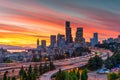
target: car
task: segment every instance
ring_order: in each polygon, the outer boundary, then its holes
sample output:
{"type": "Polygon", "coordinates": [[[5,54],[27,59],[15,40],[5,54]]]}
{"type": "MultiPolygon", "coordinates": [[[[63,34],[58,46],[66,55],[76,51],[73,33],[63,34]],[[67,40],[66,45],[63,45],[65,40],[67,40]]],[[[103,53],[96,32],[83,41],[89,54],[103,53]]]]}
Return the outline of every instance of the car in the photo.
{"type": "Polygon", "coordinates": [[[96,72],[99,74],[107,74],[111,72],[109,69],[101,69],[96,72]]]}
{"type": "Polygon", "coordinates": [[[109,69],[106,69],[105,72],[107,74],[111,72],[109,69]]]}
{"type": "Polygon", "coordinates": [[[104,69],[101,69],[96,72],[99,74],[104,74],[104,69]]]}

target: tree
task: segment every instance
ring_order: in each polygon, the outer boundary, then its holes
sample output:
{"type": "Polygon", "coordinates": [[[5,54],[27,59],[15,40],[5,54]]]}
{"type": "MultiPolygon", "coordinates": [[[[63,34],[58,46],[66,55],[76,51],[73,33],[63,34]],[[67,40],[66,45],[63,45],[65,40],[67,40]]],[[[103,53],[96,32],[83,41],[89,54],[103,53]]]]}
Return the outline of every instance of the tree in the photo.
{"type": "Polygon", "coordinates": [[[69,80],[78,80],[77,76],[75,72],[70,72],[70,76],[69,80]]]}
{"type": "Polygon", "coordinates": [[[32,73],[32,66],[30,65],[28,69],[28,73],[32,73]]]}
{"type": "Polygon", "coordinates": [[[96,56],[89,59],[88,64],[87,66],[89,70],[96,70],[101,68],[103,64],[103,62],[102,58],[96,55],[96,56]]]}
{"type": "Polygon", "coordinates": [[[78,80],[80,80],[80,73],[78,68],[77,75],[76,73],[78,80]]]}
{"type": "Polygon", "coordinates": [[[49,72],[49,66],[48,68],[46,61],[43,68],[43,73],[47,72],[48,70],[49,72]]]}
{"type": "Polygon", "coordinates": [[[10,63],[14,62],[10,59],[8,59],[4,61],[6,62],[4,63],[10,63]]]}
{"type": "Polygon", "coordinates": [[[9,76],[7,80],[11,80],[11,78],[9,76]]]}
{"type": "Polygon", "coordinates": [[[77,73],[75,71],[75,67],[73,70],[73,73],[77,73]]]}
{"type": "Polygon", "coordinates": [[[120,79],[120,69],[117,74],[120,79]]]}
{"type": "Polygon", "coordinates": [[[111,56],[113,57],[111,57],[105,61],[105,67],[109,69],[113,68],[119,65],[120,63],[120,53],[115,53],[111,56]]]}
{"type": "Polygon", "coordinates": [[[39,68],[39,74],[41,75],[43,73],[42,64],[43,63],[40,63],[39,68]]]}
{"type": "Polygon", "coordinates": [[[87,69],[83,70],[81,76],[81,80],[88,80],[87,70],[85,70],[87,69]]]}
{"type": "Polygon", "coordinates": [[[35,71],[33,71],[32,76],[33,74],[32,79],[32,80],[36,80],[37,78],[35,71]]]}
{"type": "Polygon", "coordinates": [[[12,76],[12,80],[16,80],[16,79],[15,75],[13,78],[12,76]]]}
{"type": "Polygon", "coordinates": [[[14,75],[14,68],[12,71],[13,77],[14,75]]]}
{"type": "Polygon", "coordinates": [[[32,62],[39,62],[40,60],[34,56],[33,55],[32,62]]]}
{"type": "Polygon", "coordinates": [[[55,68],[55,67],[52,61],[51,60],[49,64],[50,70],[54,70],[55,68]]]}
{"type": "Polygon", "coordinates": [[[7,73],[5,71],[3,78],[3,80],[7,80],[7,73]]]}
{"type": "Polygon", "coordinates": [[[65,75],[63,71],[62,72],[60,68],[56,76],[55,80],[65,80],[65,75]]]}
{"type": "Polygon", "coordinates": [[[37,65],[34,65],[34,72],[36,75],[37,77],[38,75],[38,69],[37,65]]]}
{"type": "Polygon", "coordinates": [[[109,59],[104,62],[106,68],[109,69],[113,68],[114,67],[113,62],[109,59]]]}
{"type": "Polygon", "coordinates": [[[25,70],[24,69],[23,75],[23,79],[26,80],[27,78],[27,74],[25,70]]]}
{"type": "Polygon", "coordinates": [[[27,71],[28,77],[27,78],[28,80],[32,80],[33,75],[32,74],[32,66],[30,65],[28,69],[28,73],[27,71]]]}
{"type": "Polygon", "coordinates": [[[116,76],[118,75],[114,73],[109,73],[107,76],[108,80],[115,80],[119,77],[116,76]]]}
{"type": "Polygon", "coordinates": [[[24,69],[23,66],[22,66],[19,72],[20,80],[23,80],[24,69]]]}
{"type": "Polygon", "coordinates": [[[27,78],[27,74],[26,71],[25,71],[23,66],[22,66],[19,72],[20,80],[23,80],[27,78]]]}

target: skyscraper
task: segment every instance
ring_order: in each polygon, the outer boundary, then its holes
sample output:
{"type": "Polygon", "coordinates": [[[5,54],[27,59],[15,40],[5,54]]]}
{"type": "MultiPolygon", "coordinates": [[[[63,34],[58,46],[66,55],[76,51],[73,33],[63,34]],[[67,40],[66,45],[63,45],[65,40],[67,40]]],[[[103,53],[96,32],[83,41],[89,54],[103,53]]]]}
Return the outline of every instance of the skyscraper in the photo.
{"type": "Polygon", "coordinates": [[[66,43],[69,44],[67,43],[72,43],[73,41],[72,35],[71,32],[70,22],[68,21],[67,20],[65,24],[66,26],[66,43]]]}
{"type": "Polygon", "coordinates": [[[65,36],[61,34],[58,34],[57,37],[57,46],[63,48],[65,45],[65,36]]]}
{"type": "Polygon", "coordinates": [[[94,41],[95,45],[98,44],[98,33],[94,33],[94,41]]]}
{"type": "Polygon", "coordinates": [[[97,43],[98,45],[98,33],[94,33],[93,38],[91,40],[91,46],[93,46],[94,47],[97,43]]]}
{"type": "Polygon", "coordinates": [[[37,39],[37,49],[39,46],[39,39],[37,39]]]}
{"type": "Polygon", "coordinates": [[[52,46],[53,47],[56,43],[56,35],[51,35],[50,38],[50,46],[52,46]]]}
{"type": "Polygon", "coordinates": [[[90,41],[91,46],[93,47],[94,45],[94,38],[91,38],[90,41]]]}
{"type": "Polygon", "coordinates": [[[75,44],[76,43],[83,45],[85,43],[85,39],[83,37],[83,29],[84,28],[80,27],[78,28],[77,28],[75,40],[75,44]]]}
{"type": "Polygon", "coordinates": [[[46,47],[46,40],[41,40],[41,46],[46,47]]]}

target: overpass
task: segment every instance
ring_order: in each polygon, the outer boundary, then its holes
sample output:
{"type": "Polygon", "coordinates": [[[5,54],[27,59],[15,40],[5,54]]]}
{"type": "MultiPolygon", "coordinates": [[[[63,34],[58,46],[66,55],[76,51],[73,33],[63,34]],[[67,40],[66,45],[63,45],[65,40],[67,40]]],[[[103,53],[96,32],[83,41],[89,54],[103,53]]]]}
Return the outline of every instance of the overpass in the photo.
{"type": "MultiPolygon", "coordinates": [[[[88,62],[88,61],[90,58],[91,57],[95,55],[88,56],[88,55],[85,57],[83,57],[82,61],[81,61],[77,63],[75,63],[71,65],[60,67],[62,71],[63,70],[67,70],[72,69],[77,67],[81,67],[85,66],[88,62]],[[84,61],[84,62],[83,63],[83,61],[84,61]]],[[[39,80],[51,80],[51,77],[58,72],[59,69],[55,69],[57,70],[50,71],[46,73],[41,76],[40,76],[39,80]]],[[[103,50],[102,53],[103,54],[99,56],[103,58],[101,59],[105,59],[103,60],[107,59],[107,57],[108,51],[111,57],[113,54],[113,53],[107,50],[103,50]]],[[[95,51],[95,50],[94,49],[94,51],[95,51]]],[[[97,49],[97,51],[98,51],[98,50],[97,49]]]]}

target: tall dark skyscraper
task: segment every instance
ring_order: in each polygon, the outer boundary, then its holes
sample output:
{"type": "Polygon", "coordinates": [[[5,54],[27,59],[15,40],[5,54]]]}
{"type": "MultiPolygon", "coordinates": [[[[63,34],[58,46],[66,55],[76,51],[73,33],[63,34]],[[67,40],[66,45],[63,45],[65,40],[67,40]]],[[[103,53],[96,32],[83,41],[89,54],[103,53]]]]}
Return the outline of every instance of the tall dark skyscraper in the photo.
{"type": "Polygon", "coordinates": [[[94,40],[95,44],[98,44],[98,33],[94,33],[94,40]]]}
{"type": "Polygon", "coordinates": [[[83,37],[83,29],[84,28],[81,27],[77,28],[75,41],[76,43],[83,44],[85,43],[85,39],[83,37]]]}
{"type": "Polygon", "coordinates": [[[39,46],[39,39],[37,39],[37,49],[39,46]]]}
{"type": "Polygon", "coordinates": [[[66,28],[66,43],[69,44],[67,43],[72,43],[73,41],[73,40],[71,32],[70,22],[68,21],[67,20],[65,24],[66,28]]]}

